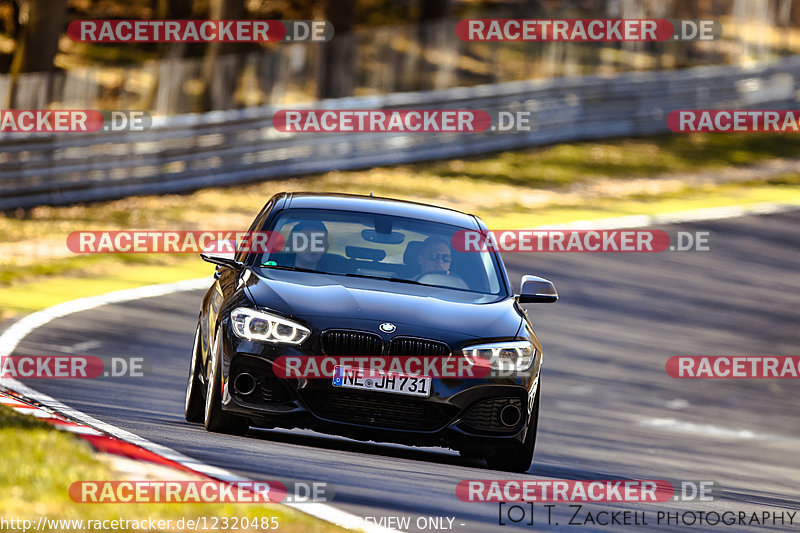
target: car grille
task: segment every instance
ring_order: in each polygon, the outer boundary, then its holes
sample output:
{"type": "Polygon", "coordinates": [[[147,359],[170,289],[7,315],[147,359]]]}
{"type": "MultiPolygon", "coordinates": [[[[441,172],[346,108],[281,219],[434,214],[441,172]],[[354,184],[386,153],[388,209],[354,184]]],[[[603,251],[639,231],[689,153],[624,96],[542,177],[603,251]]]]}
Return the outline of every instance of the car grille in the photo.
{"type": "Polygon", "coordinates": [[[438,429],[450,420],[456,413],[448,412],[447,406],[441,406],[423,401],[400,398],[387,397],[381,394],[366,394],[348,391],[314,391],[307,395],[309,406],[318,416],[330,420],[389,429],[400,429],[422,431],[432,431],[438,429]]]}
{"type": "MultiPolygon", "coordinates": [[[[367,332],[347,330],[327,330],[321,334],[322,349],[325,355],[334,356],[379,356],[384,354],[384,341],[379,335],[367,332]]],[[[388,355],[397,356],[421,356],[446,357],[452,352],[446,343],[434,340],[411,337],[404,337],[400,336],[392,339],[388,344],[388,355]]]]}
{"type": "Polygon", "coordinates": [[[336,356],[378,356],[383,354],[383,340],[379,335],[366,332],[343,330],[330,330],[323,332],[321,338],[323,351],[325,355],[336,356]]]}
{"type": "Polygon", "coordinates": [[[500,411],[507,405],[513,405],[522,410],[522,401],[518,398],[497,398],[480,402],[471,407],[461,419],[463,423],[477,430],[497,432],[509,432],[516,431],[520,426],[522,421],[511,427],[507,426],[500,421],[500,411]]]}
{"type": "Polygon", "coordinates": [[[395,337],[391,342],[389,348],[389,354],[396,356],[429,356],[433,357],[442,356],[442,357],[450,355],[450,349],[448,345],[442,342],[425,339],[414,338],[410,337],[395,337]]]}

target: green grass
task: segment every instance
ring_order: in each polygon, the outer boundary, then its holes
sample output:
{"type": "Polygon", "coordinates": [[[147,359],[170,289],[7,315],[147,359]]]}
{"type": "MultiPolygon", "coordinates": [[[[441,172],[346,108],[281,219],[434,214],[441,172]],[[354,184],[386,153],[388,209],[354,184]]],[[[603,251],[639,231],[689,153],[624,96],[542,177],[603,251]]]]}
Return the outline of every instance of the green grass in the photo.
{"type": "Polygon", "coordinates": [[[505,229],[530,228],[544,225],[565,224],[580,220],[590,220],[635,215],[646,215],[650,216],[699,209],[732,206],[745,207],[763,203],[776,203],[796,205],[800,208],[800,186],[743,186],[726,185],[701,189],[687,189],[681,192],[650,196],[637,196],[621,199],[600,199],[584,204],[550,206],[532,211],[519,205],[501,213],[485,213],[484,218],[490,228],[505,229]]]}
{"type": "Polygon", "coordinates": [[[120,254],[102,255],[98,254],[52,259],[43,262],[24,265],[19,265],[14,262],[0,264],[0,285],[10,285],[18,281],[23,281],[33,278],[67,275],[83,272],[92,267],[96,266],[108,269],[115,265],[121,268],[138,265],[164,265],[164,258],[150,254],[120,254]]]}
{"type": "Polygon", "coordinates": [[[278,505],[248,504],[167,504],[114,503],[92,504],[77,503],[71,500],[68,490],[73,482],[85,480],[115,480],[115,474],[108,465],[98,460],[88,444],[71,434],[57,430],[44,423],[0,405],[0,445],[3,451],[3,459],[0,463],[0,507],[4,518],[28,519],[36,523],[41,515],[54,519],[111,520],[115,519],[142,520],[150,517],[175,521],[181,518],[212,517],[255,517],[272,516],[277,517],[281,532],[299,533],[303,532],[332,533],[342,529],[278,505]]]}
{"type": "MultiPolygon", "coordinates": [[[[99,258],[78,272],[70,270],[69,275],[63,273],[58,275],[38,277],[4,287],[0,291],[0,309],[9,314],[26,314],[60,303],[78,298],[124,289],[161,283],[165,283],[208,276],[210,280],[215,267],[194,256],[166,257],[161,260],[167,264],[159,263],[140,265],[130,265],[118,262],[113,258],[93,256],[99,258]]],[[[78,261],[84,258],[77,258],[73,261],[78,261]]]]}
{"type": "Polygon", "coordinates": [[[620,179],[650,177],[668,173],[691,172],[752,164],[771,158],[797,157],[800,152],[800,139],[793,134],[780,135],[748,134],[740,135],[710,134],[667,134],[642,138],[562,144],[545,148],[501,153],[489,157],[481,156],[464,160],[454,160],[411,166],[415,171],[446,177],[464,177],[527,187],[563,187],[579,182],[600,178],[620,179]]]}

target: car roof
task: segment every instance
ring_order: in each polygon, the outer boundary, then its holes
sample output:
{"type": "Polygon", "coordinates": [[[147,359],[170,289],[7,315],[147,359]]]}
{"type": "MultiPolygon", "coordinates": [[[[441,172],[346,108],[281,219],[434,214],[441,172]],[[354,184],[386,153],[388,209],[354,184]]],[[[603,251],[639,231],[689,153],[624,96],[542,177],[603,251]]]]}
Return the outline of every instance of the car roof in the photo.
{"type": "Polygon", "coordinates": [[[453,225],[468,228],[476,228],[476,222],[473,216],[456,210],[419,203],[382,197],[332,193],[314,193],[297,192],[285,194],[287,201],[283,208],[306,208],[351,211],[399,216],[453,225]]]}

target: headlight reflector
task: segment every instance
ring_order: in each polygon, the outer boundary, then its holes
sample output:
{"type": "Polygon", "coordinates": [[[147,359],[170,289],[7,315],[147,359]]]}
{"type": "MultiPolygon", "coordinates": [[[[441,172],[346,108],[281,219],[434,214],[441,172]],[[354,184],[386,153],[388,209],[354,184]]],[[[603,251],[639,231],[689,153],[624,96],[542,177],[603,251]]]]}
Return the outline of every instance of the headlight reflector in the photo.
{"type": "Polygon", "coordinates": [[[248,308],[240,307],[231,312],[230,316],[234,333],[239,337],[246,340],[264,342],[293,344],[298,345],[307,339],[311,332],[308,328],[290,320],[273,314],[248,308]]]}
{"type": "Polygon", "coordinates": [[[518,371],[524,371],[530,368],[536,355],[536,350],[529,341],[510,341],[468,346],[462,349],[463,354],[470,364],[478,366],[488,366],[493,370],[518,371]]]}

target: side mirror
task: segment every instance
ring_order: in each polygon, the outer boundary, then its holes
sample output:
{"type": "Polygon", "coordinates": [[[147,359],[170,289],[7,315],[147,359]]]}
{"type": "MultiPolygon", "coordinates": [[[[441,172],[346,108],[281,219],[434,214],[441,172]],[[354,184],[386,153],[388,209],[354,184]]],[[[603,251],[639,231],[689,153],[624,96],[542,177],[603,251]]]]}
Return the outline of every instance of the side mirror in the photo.
{"type": "Polygon", "coordinates": [[[235,241],[230,241],[222,240],[212,242],[208,244],[200,255],[203,260],[220,266],[238,269],[244,266],[244,264],[235,260],[235,241]]]}
{"type": "Polygon", "coordinates": [[[556,302],[558,299],[558,294],[553,283],[546,279],[531,275],[523,275],[521,279],[521,291],[518,299],[519,303],[545,303],[556,302]]]}

